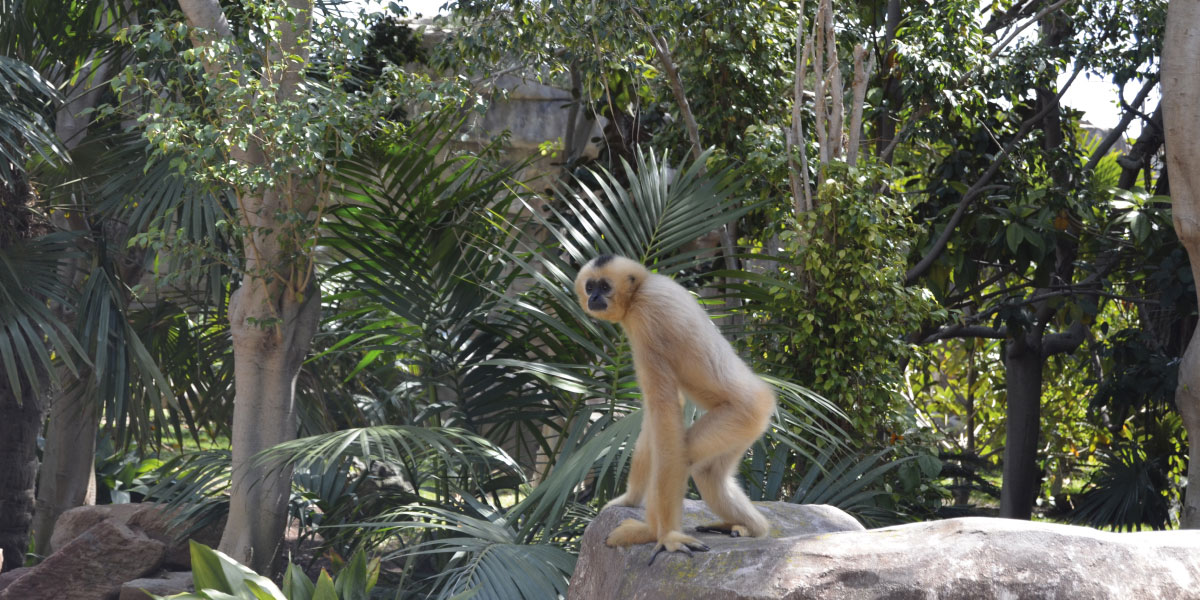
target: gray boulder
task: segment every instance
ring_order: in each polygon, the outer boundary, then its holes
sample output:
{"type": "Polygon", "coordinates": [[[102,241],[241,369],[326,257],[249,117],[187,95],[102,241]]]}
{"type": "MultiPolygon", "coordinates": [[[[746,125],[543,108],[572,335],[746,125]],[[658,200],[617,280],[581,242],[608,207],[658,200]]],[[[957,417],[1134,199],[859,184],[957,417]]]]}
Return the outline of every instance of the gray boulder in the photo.
{"type": "MultiPolygon", "coordinates": [[[[587,529],[569,592],[571,600],[684,598],[688,600],[729,599],[1009,599],[1200,599],[1200,531],[1115,533],[1068,525],[979,517],[932,521],[866,531],[838,508],[757,502],[774,525],[768,538],[736,539],[716,534],[695,534],[712,549],[705,553],[660,555],[652,566],[647,566],[652,548],[649,544],[623,549],[607,548],[602,541],[622,519],[643,514],[639,509],[610,509],[601,513],[587,529]]],[[[714,519],[699,502],[689,501],[685,507],[684,530],[714,519]]]]}
{"type": "Polygon", "coordinates": [[[106,600],[116,597],[123,583],[156,571],[166,551],[164,544],[120,523],[104,519],[66,544],[51,556],[19,577],[0,592],[0,600],[106,600]]]}

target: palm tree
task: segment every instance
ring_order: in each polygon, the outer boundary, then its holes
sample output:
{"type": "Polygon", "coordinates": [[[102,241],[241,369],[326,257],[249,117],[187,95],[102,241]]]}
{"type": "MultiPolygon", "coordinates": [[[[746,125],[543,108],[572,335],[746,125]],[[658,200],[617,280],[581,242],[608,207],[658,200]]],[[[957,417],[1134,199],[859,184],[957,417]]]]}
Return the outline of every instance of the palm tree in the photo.
{"type": "Polygon", "coordinates": [[[0,98],[0,465],[5,465],[0,480],[0,527],[0,557],[6,570],[23,565],[33,510],[33,499],[37,462],[37,438],[44,413],[42,395],[53,371],[51,356],[71,357],[77,347],[69,329],[49,307],[46,302],[69,303],[70,290],[64,289],[56,275],[57,257],[69,252],[69,241],[60,235],[38,235],[46,226],[39,223],[31,205],[31,193],[26,181],[25,164],[35,156],[61,157],[61,149],[45,121],[52,100],[57,100],[57,92],[26,63],[0,55],[0,86],[15,93],[0,98]]]}
{"type": "MultiPolygon", "coordinates": [[[[10,353],[0,353],[6,367],[28,363],[27,357],[51,356],[37,349],[46,344],[67,344],[72,352],[56,349],[52,355],[73,363],[39,364],[38,376],[52,384],[42,408],[50,413],[39,480],[34,550],[40,555],[47,548],[54,522],[62,511],[90,501],[87,495],[94,472],[95,439],[103,418],[120,446],[133,439],[152,442],[171,431],[182,438],[180,423],[196,424],[191,402],[178,403],[170,389],[173,381],[180,390],[194,390],[195,370],[164,373],[158,366],[161,356],[142,339],[173,305],[177,316],[183,311],[160,292],[154,300],[134,304],[130,289],[141,280],[152,257],[168,265],[175,257],[126,251],[127,242],[151,223],[188,223],[181,246],[193,239],[220,239],[215,233],[216,197],[196,193],[193,186],[167,167],[167,161],[147,161],[141,137],[123,133],[122,113],[92,112],[102,106],[118,56],[111,36],[120,24],[139,20],[158,3],[134,2],[29,3],[0,1],[0,79],[22,93],[0,107],[11,113],[39,93],[58,99],[52,107],[39,100],[35,110],[18,111],[32,121],[2,131],[20,130],[0,144],[0,169],[6,174],[29,166],[18,179],[6,176],[4,181],[27,181],[36,188],[36,209],[45,216],[40,225],[59,229],[53,245],[39,244],[24,247],[24,262],[9,261],[10,274],[32,291],[28,282],[40,282],[52,292],[55,310],[26,315],[30,330],[65,331],[60,338],[12,337],[10,353]],[[154,310],[160,318],[151,322],[134,314],[140,309],[154,310]],[[53,286],[46,278],[59,278],[53,286]]],[[[3,119],[5,124],[22,124],[19,120],[3,119]]]]}

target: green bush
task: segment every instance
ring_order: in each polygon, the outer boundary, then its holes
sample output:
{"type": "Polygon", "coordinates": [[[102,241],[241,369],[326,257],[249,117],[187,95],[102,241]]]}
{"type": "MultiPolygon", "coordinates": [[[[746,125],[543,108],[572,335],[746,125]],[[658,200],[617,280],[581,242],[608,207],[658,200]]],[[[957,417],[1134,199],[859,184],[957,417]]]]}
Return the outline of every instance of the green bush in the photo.
{"type": "MultiPolygon", "coordinates": [[[[195,592],[174,595],[168,598],[179,600],[229,600],[233,598],[248,600],[367,600],[377,580],[379,572],[379,560],[368,561],[362,552],[356,552],[334,578],[323,570],[314,583],[296,565],[290,563],[285,573],[282,590],[269,579],[260,575],[226,555],[203,544],[191,540],[190,547],[195,592]]],[[[164,597],[154,596],[160,600],[164,597]]]]}
{"type": "Polygon", "coordinates": [[[905,365],[913,354],[913,347],[904,341],[936,308],[932,297],[923,289],[903,285],[912,226],[905,201],[891,192],[885,168],[869,167],[844,170],[841,165],[831,164],[813,210],[796,215],[789,204],[779,203],[766,214],[767,226],[756,241],[758,258],[762,258],[773,281],[767,285],[767,294],[747,306],[754,335],[746,337],[749,354],[777,375],[807,387],[833,402],[849,416],[851,427],[865,438],[883,444],[912,425],[897,418],[909,412],[897,406],[905,365]]]}

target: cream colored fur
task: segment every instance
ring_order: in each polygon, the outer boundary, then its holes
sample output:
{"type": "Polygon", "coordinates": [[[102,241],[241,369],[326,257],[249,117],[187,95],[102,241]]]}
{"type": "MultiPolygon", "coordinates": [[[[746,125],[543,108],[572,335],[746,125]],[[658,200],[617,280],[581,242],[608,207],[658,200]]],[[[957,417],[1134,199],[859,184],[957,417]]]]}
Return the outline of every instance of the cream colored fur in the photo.
{"type": "Polygon", "coordinates": [[[628,336],[645,405],[645,420],[635,448],[626,492],[608,505],[647,506],[645,522],[628,518],[611,533],[606,542],[611,547],[653,542],[671,552],[708,549],[699,540],[681,532],[682,502],[690,473],[705,503],[723,521],[710,527],[736,535],[765,536],[769,525],[732,478],[746,450],[765,430],[775,406],[773,390],[742,361],[689,292],[669,278],[648,272],[642,265],[625,257],[599,257],[582,267],[574,285],[583,310],[598,318],[620,323],[628,336]],[[707,412],[689,428],[683,428],[682,393],[707,412]],[[599,282],[606,281],[610,290],[603,292],[599,282]]]}

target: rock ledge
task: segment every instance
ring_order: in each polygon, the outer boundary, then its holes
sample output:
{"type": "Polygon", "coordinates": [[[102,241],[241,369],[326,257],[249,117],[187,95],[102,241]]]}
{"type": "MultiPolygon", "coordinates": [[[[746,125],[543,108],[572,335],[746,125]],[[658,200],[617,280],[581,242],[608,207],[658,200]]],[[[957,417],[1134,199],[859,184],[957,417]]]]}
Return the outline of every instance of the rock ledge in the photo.
{"type": "MultiPolygon", "coordinates": [[[[629,599],[743,600],[806,599],[989,599],[1200,599],[1200,531],[1115,533],[1068,525],[976,517],[916,523],[865,531],[852,517],[833,507],[756,502],[774,525],[768,538],[736,539],[714,534],[698,534],[713,550],[705,554],[661,556],[648,568],[651,545],[616,550],[603,545],[604,538],[623,518],[642,516],[640,509],[616,508],[603,511],[587,529],[568,595],[572,600],[629,599]]],[[[686,501],[684,530],[715,519],[699,501],[686,501]]]]}

